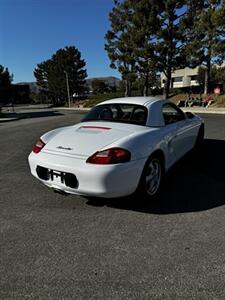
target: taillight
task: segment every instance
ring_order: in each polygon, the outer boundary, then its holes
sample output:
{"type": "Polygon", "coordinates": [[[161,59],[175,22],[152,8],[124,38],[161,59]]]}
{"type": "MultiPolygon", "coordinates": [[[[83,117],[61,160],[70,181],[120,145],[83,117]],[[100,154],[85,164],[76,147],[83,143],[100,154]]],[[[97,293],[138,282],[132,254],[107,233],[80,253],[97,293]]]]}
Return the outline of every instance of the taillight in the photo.
{"type": "Polygon", "coordinates": [[[45,144],[40,138],[33,147],[32,150],[34,153],[38,153],[43,149],[46,144],[45,144]]]}
{"type": "Polygon", "coordinates": [[[124,163],[130,161],[131,157],[131,156],[130,152],[124,149],[118,148],[110,148],[112,149],[108,149],[101,151],[99,151],[94,154],[88,158],[86,162],[88,163],[95,164],[113,164],[124,163]]]}

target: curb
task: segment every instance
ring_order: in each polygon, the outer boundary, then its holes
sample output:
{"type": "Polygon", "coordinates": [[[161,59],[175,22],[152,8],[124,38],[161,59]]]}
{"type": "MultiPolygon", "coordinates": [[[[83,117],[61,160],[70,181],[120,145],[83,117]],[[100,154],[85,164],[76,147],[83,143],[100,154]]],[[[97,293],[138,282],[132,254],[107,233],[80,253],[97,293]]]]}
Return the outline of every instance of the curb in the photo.
{"type": "Polygon", "coordinates": [[[223,109],[214,110],[212,109],[208,109],[206,108],[205,110],[197,109],[186,109],[180,108],[185,112],[190,112],[200,114],[225,114],[225,110],[223,109]]]}
{"type": "MultiPolygon", "coordinates": [[[[218,108],[218,109],[197,109],[185,108],[181,108],[183,112],[190,112],[198,114],[214,114],[225,115],[225,109],[221,108],[223,109],[218,108]]],[[[57,107],[59,108],[55,108],[55,110],[63,110],[70,111],[81,112],[79,113],[90,111],[91,108],[75,108],[61,107],[57,107]]],[[[0,123],[4,123],[11,122],[19,120],[24,119],[24,117],[10,118],[4,117],[6,118],[0,118],[0,123]]]]}
{"type": "Polygon", "coordinates": [[[57,107],[54,109],[59,110],[66,110],[77,111],[81,112],[84,111],[82,112],[88,111],[92,108],[76,108],[62,107],[57,107]]]}
{"type": "Polygon", "coordinates": [[[0,123],[2,123],[14,121],[20,120],[22,118],[0,118],[0,123]]]}
{"type": "MultiPolygon", "coordinates": [[[[225,109],[207,109],[194,109],[184,108],[180,108],[185,112],[189,112],[203,114],[225,114],[225,109]]],[[[68,110],[80,112],[85,112],[90,110],[92,108],[75,108],[59,107],[58,110],[68,110]]]]}

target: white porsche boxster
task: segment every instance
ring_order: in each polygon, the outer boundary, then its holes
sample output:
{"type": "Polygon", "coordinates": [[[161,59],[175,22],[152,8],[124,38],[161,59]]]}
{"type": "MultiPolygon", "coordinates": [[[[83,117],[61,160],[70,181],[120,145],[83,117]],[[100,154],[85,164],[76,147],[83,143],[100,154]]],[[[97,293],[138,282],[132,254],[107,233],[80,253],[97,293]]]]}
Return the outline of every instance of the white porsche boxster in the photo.
{"type": "Polygon", "coordinates": [[[49,187],[66,193],[109,198],[120,197],[132,194],[138,190],[150,197],[156,196],[160,188],[163,176],[171,166],[188,152],[200,144],[204,137],[204,124],[201,118],[191,113],[185,113],[174,104],[161,98],[149,97],[136,97],[132,98],[120,98],[106,101],[99,104],[89,111],[80,123],[75,125],[56,129],[45,134],[36,142],[29,157],[29,163],[32,175],[49,187]]]}

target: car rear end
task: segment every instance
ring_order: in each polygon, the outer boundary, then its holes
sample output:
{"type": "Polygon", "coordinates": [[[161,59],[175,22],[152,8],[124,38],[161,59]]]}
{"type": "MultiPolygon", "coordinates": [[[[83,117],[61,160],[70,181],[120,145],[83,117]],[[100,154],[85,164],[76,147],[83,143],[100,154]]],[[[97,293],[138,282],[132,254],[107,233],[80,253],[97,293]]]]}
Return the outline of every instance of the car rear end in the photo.
{"type": "Polygon", "coordinates": [[[132,194],[137,188],[145,160],[133,160],[130,151],[119,147],[110,147],[112,141],[115,143],[125,137],[132,134],[132,130],[125,130],[118,129],[122,125],[118,125],[114,128],[109,124],[107,128],[101,125],[92,124],[92,126],[84,124],[82,126],[66,129],[66,132],[58,134],[56,139],[52,138],[49,142],[45,142],[41,139],[37,142],[29,156],[29,163],[32,175],[48,187],[68,193],[90,196],[113,198],[132,194]],[[104,149],[98,151],[95,149],[104,149]]]}

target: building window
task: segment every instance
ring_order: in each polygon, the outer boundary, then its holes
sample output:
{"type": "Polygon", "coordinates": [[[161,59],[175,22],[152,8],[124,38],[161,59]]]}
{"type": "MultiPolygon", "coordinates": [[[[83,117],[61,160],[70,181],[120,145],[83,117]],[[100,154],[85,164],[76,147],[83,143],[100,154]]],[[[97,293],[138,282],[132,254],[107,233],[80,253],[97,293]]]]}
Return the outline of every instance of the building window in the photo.
{"type": "Polygon", "coordinates": [[[197,75],[193,75],[192,77],[191,75],[191,80],[196,81],[197,79],[197,75]]]}
{"type": "Polygon", "coordinates": [[[183,77],[175,77],[171,79],[173,80],[171,81],[176,82],[182,82],[183,81],[183,77]]]}

